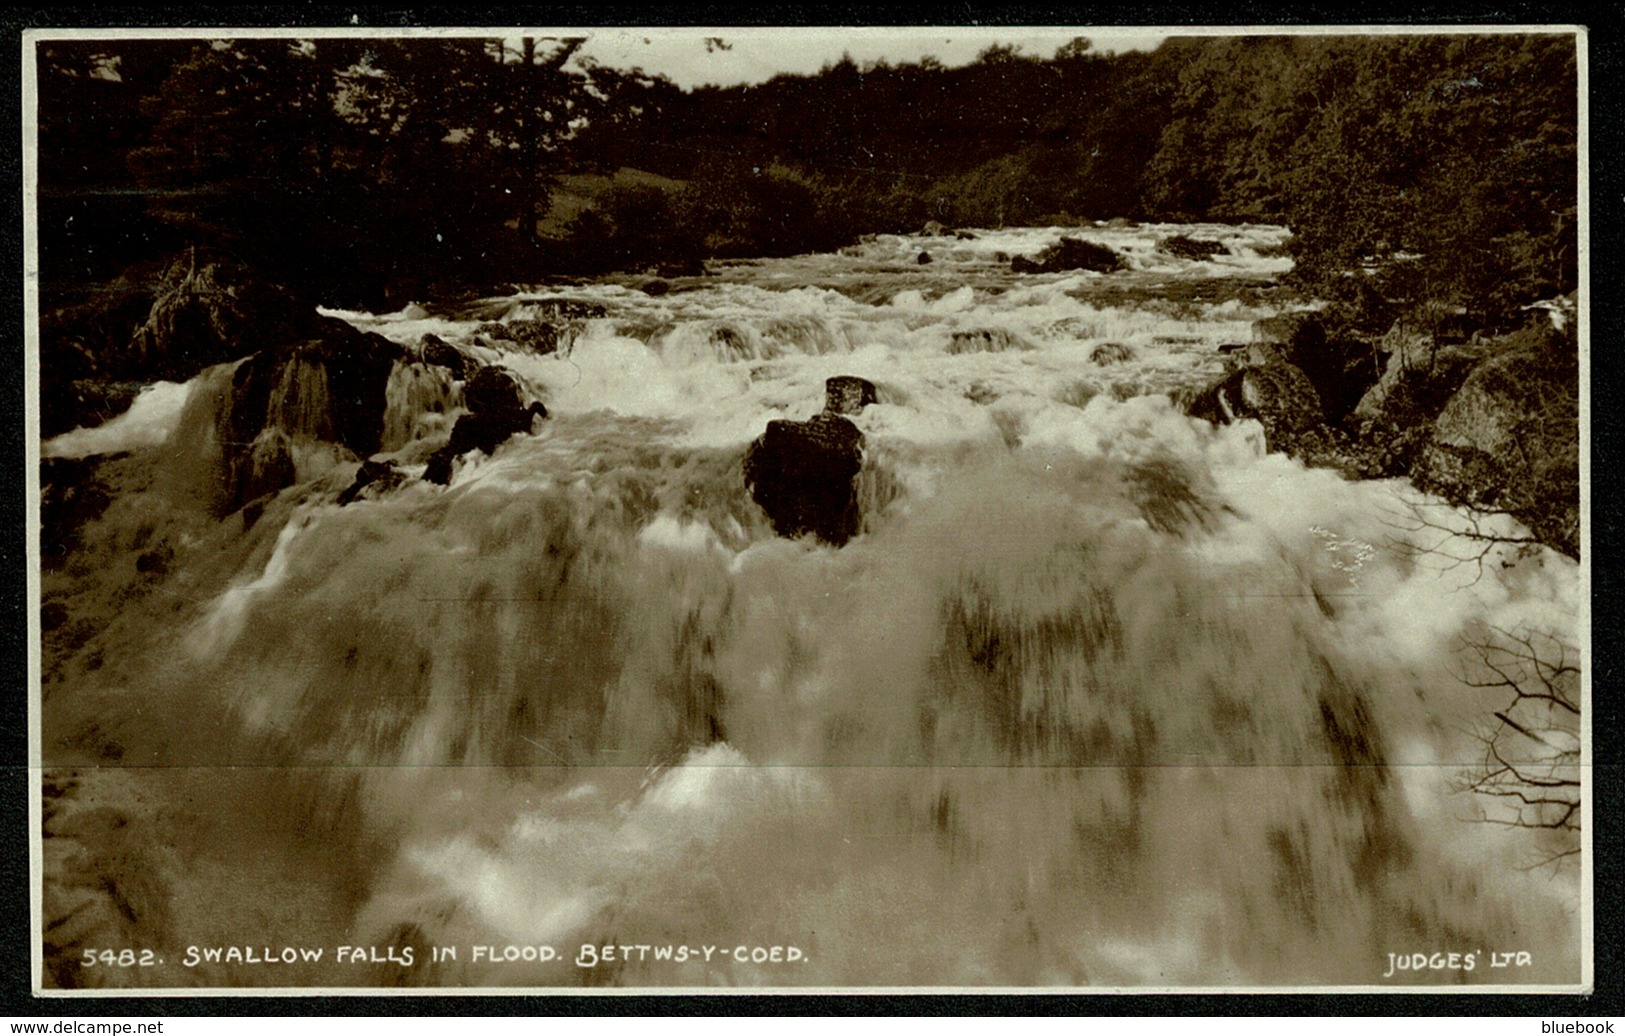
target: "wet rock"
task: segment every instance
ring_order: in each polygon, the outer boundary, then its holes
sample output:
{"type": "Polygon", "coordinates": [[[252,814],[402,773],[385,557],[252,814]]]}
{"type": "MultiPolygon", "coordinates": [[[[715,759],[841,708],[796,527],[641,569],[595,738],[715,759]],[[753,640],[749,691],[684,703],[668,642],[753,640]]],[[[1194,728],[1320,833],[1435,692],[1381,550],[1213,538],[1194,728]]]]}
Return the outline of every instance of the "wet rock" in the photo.
{"type": "Polygon", "coordinates": [[[1159,250],[1179,258],[1195,260],[1205,260],[1217,255],[1229,255],[1229,249],[1221,242],[1211,240],[1194,238],[1184,235],[1174,235],[1158,241],[1159,250]]]}
{"type": "Polygon", "coordinates": [[[934,261],[932,257],[928,252],[923,251],[918,254],[916,261],[918,265],[926,265],[930,264],[934,261]]]}
{"type": "Polygon", "coordinates": [[[470,412],[461,416],[454,426],[448,443],[430,457],[424,477],[428,481],[449,485],[453,460],[475,449],[489,455],[515,434],[532,430],[534,418],[547,416],[546,408],[539,401],[525,405],[523,391],[512,375],[498,367],[488,366],[480,369],[463,387],[464,400],[470,412]]]}
{"type": "Polygon", "coordinates": [[[601,303],[564,297],[547,297],[536,299],[519,299],[505,297],[478,300],[465,305],[453,315],[454,320],[484,322],[520,320],[566,321],[597,319],[607,315],[607,308],[601,303]]]}
{"type": "Polygon", "coordinates": [[[951,333],[948,351],[951,355],[980,352],[1027,351],[1034,347],[1017,333],[1007,328],[995,327],[956,330],[951,333]]]}
{"type": "Polygon", "coordinates": [[[826,379],[826,413],[838,415],[849,415],[859,413],[863,407],[877,402],[877,394],[875,386],[864,378],[848,375],[841,375],[826,379]]]}
{"type": "Polygon", "coordinates": [[[489,322],[478,325],[474,334],[539,355],[546,355],[557,351],[563,339],[573,330],[571,322],[542,319],[528,319],[522,318],[504,322],[489,322]]]}
{"type": "Polygon", "coordinates": [[[846,418],[826,411],[805,421],[781,420],[770,421],[764,433],[750,446],[744,461],[744,479],[753,498],[766,514],[776,533],[791,538],[811,534],[837,547],[845,544],[858,532],[860,521],[855,480],[862,466],[863,435],[856,425],[846,418]]]}
{"type": "Polygon", "coordinates": [[[953,231],[953,236],[959,240],[974,240],[978,239],[978,235],[971,231],[961,229],[953,231]]]}
{"type": "Polygon", "coordinates": [[[1273,450],[1288,450],[1294,438],[1323,424],[1323,414],[1319,398],[1305,374],[1294,365],[1281,361],[1236,370],[1197,395],[1186,410],[1192,416],[1222,424],[1241,419],[1255,419],[1264,426],[1267,447],[1273,450]]]}
{"type": "Polygon", "coordinates": [[[922,236],[936,237],[947,236],[952,232],[941,223],[935,220],[931,220],[926,223],[920,232],[922,236]]]}
{"type": "Polygon", "coordinates": [[[1135,357],[1132,349],[1123,343],[1104,343],[1095,347],[1091,352],[1090,358],[1093,363],[1103,366],[1130,361],[1135,357]]]}
{"type": "Polygon", "coordinates": [[[1011,270],[1020,273],[1062,272],[1080,269],[1101,272],[1113,272],[1124,268],[1123,260],[1114,250],[1104,245],[1079,238],[1064,237],[1042,250],[1035,258],[1017,257],[1011,260],[1011,270]]]}
{"type": "Polygon", "coordinates": [[[388,462],[369,460],[363,463],[351,485],[344,490],[336,501],[341,507],[358,499],[365,490],[368,497],[382,494],[403,484],[406,478],[404,474],[388,462]]]}
{"type": "Polygon", "coordinates": [[[295,443],[321,443],[342,448],[325,455],[365,457],[380,449],[387,405],[387,384],[395,362],[408,357],[405,348],[377,334],[365,333],[340,320],[320,316],[311,328],[315,336],[256,353],[241,362],[233,374],[227,403],[222,409],[216,434],[221,446],[221,493],[217,504],[228,515],[249,501],[293,484],[299,476],[295,443]]]}
{"type": "Polygon", "coordinates": [[[1264,356],[1278,357],[1304,371],[1320,397],[1326,421],[1335,424],[1349,414],[1377,380],[1377,361],[1372,349],[1362,342],[1328,336],[1324,323],[1316,313],[1295,312],[1255,321],[1248,363],[1265,363],[1264,356]]]}
{"type": "Polygon", "coordinates": [[[419,349],[423,362],[443,367],[457,380],[466,380],[472,362],[463,352],[432,333],[425,333],[420,340],[419,349]]]}
{"type": "Polygon", "coordinates": [[[639,286],[639,290],[652,297],[662,296],[670,292],[671,286],[668,281],[657,277],[646,281],[639,286]]]}

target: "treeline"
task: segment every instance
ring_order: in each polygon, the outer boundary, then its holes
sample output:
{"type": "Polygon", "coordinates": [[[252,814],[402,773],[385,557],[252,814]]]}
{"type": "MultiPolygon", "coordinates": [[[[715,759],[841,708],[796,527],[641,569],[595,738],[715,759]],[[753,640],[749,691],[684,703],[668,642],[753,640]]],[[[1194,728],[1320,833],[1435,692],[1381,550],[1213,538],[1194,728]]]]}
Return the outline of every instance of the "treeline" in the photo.
{"type": "Polygon", "coordinates": [[[47,288],[93,283],[178,244],[215,244],[304,283],[333,303],[387,304],[460,287],[704,259],[828,250],[870,232],[917,230],[929,220],[960,226],[1016,225],[1112,218],[1281,222],[1291,227],[1297,274],[1305,286],[1376,322],[1395,300],[1426,300],[1496,314],[1576,286],[1576,53],[1571,35],[1172,38],[1154,52],[1101,56],[1081,37],[1047,57],[994,46],[971,65],[838,63],[813,76],[782,76],[760,85],[682,91],[661,78],[573,62],[576,40],[96,41],[40,45],[41,242],[47,288]],[[562,241],[536,238],[551,176],[625,166],[682,181],[682,188],[618,186],[575,220],[562,241]]]}

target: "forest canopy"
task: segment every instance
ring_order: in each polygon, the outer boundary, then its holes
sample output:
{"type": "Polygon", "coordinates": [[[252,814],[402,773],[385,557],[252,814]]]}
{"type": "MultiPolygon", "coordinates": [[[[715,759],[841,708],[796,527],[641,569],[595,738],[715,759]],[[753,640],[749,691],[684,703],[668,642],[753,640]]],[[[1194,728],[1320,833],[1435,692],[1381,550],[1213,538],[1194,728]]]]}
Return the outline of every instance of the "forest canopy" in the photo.
{"type": "Polygon", "coordinates": [[[682,90],[663,78],[578,59],[579,38],[104,40],[38,42],[41,264],[46,306],[68,302],[136,265],[194,245],[223,248],[334,305],[392,305],[438,292],[702,259],[829,250],[867,233],[917,230],[928,221],[982,227],[1114,218],[1275,222],[1290,227],[1297,276],[1306,289],[1329,299],[1429,300],[1497,314],[1576,287],[1577,125],[1576,45],[1571,34],[1173,37],[1152,53],[1099,54],[1081,37],[1047,57],[995,45],[970,64],[836,62],[814,75],[783,75],[762,84],[682,90]],[[562,226],[549,233],[550,196],[564,177],[611,173],[636,169],[643,179],[617,180],[562,226]]]}

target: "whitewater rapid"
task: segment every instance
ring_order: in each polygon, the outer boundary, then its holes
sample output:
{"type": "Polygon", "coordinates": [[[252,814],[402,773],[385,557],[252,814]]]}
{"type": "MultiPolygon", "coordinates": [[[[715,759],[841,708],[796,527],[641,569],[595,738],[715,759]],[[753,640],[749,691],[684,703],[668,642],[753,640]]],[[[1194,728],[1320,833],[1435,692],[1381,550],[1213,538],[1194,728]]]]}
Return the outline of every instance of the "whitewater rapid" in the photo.
{"type": "MultiPolygon", "coordinates": [[[[551,415],[531,433],[459,464],[448,487],[420,482],[339,507],[359,459],[311,461],[310,475],[246,515],[204,520],[192,507],[189,419],[223,380],[155,387],[118,421],[44,443],[47,457],[131,453],[110,469],[127,489],[85,539],[81,569],[46,581],[73,621],[47,645],[43,761],[78,774],[88,801],[131,817],[121,859],[163,888],[161,919],[124,933],[173,949],[173,963],[108,980],[141,985],[753,986],[1384,986],[1391,952],[1531,951],[1522,973],[1426,972],[1400,981],[1574,983],[1580,971],[1579,870],[1528,869],[1543,837],[1486,825],[1459,784],[1493,704],[1462,681],[1463,641],[1487,629],[1577,632],[1582,609],[1577,566],[1550,551],[1500,551],[1485,566],[1446,564],[1407,518],[1461,519],[1399,481],[1351,482],[1265,450],[1256,424],[1216,427],[1186,417],[1175,400],[1223,371],[1221,346],[1250,341],[1253,322],[1287,307],[1281,227],[1201,225],[978,231],[973,239],[879,236],[835,255],[725,263],[651,295],[635,277],[551,286],[454,306],[429,299],[393,315],[327,311],[410,347],[432,334],[511,370],[551,415]],[[776,537],[742,485],[742,453],[771,419],[810,417],[835,374],[873,381],[879,401],[853,418],[865,436],[861,534],[842,549],[776,537]],[[183,946],[242,943],[413,947],[412,966],[178,964],[183,946]],[[1010,274],[1008,256],[1033,253],[1068,232],[1110,245],[1127,259],[1119,273],[1010,274]],[[560,299],[579,307],[560,350],[540,356],[478,329],[556,311],[560,299]],[[1195,262],[1156,248],[1169,233],[1223,242],[1225,253],[1195,262]],[[164,574],[134,594],[131,572],[160,544],[164,574]],[[221,891],[244,874],[267,895],[221,891]]],[[[412,473],[447,433],[460,398],[450,379],[404,363],[391,378],[386,454],[412,473]]]]}

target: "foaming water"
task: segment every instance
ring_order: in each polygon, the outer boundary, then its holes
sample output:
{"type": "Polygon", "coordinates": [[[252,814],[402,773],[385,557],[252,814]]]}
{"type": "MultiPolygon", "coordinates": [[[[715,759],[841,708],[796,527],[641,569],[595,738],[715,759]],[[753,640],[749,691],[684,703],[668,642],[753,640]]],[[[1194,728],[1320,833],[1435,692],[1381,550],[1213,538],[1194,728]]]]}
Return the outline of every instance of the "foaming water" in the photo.
{"type": "MultiPolygon", "coordinates": [[[[1217,349],[1265,310],[1236,298],[1171,316],[1165,298],[1089,303],[1066,276],[1017,283],[993,268],[995,251],[1038,250],[1060,231],[989,231],[972,240],[878,238],[846,255],[733,265],[697,289],[651,299],[617,286],[572,289],[604,307],[564,352],[494,354],[546,402],[552,418],[456,472],[448,488],[418,482],[340,507],[348,467],[313,473],[245,517],[202,523],[180,491],[129,498],[84,539],[85,568],[49,590],[71,604],[96,596],[107,619],[53,658],[44,742],[49,767],[109,759],[94,793],[141,817],[154,801],[190,811],[185,830],[137,858],[170,888],[165,924],[148,940],[180,947],[246,925],[254,942],[413,947],[413,961],[293,978],[250,968],[156,968],[131,982],[191,984],[1150,986],[1381,984],[1392,953],[1503,949],[1533,953],[1518,981],[1578,981],[1578,876],[1522,869],[1539,837],[1487,828],[1448,777],[1473,763],[1485,702],[1459,680],[1462,636],[1482,626],[1573,630],[1581,607],[1574,565],[1552,554],[1497,555],[1488,578],[1419,558],[1395,516],[1424,498],[1398,483],[1350,483],[1264,451],[1256,426],[1212,427],[1184,418],[1163,393],[1219,370],[1217,349]],[[770,419],[814,414],[833,374],[869,377],[880,399],[854,418],[865,435],[862,532],[843,549],[777,538],[743,487],[743,450],[770,419]],[[210,884],[208,862],[234,856],[296,871],[307,887],[259,910],[210,884]],[[173,545],[168,571],[108,596],[138,525],[173,545]],[[865,303],[842,287],[894,261],[894,289],[865,303]],[[201,798],[182,775],[227,769],[234,781],[201,798]],[[693,947],[683,955],[600,957],[604,946],[693,947]],[[918,247],[934,252],[928,274],[905,264],[918,247]],[[1090,358],[1106,342],[1125,345],[1108,366],[1090,358]]],[[[403,362],[391,373],[383,449],[405,465],[445,434],[461,390],[443,371],[403,362]]],[[[1111,230],[1140,274],[1192,279],[1268,273],[1278,228],[1192,228],[1230,253],[1199,263],[1158,252],[1156,227],[1111,230]]],[[[474,330],[428,309],[346,318],[404,342],[474,330]]],[[[195,459],[212,425],[201,405],[167,455],[195,459]]],[[[1507,981],[1487,969],[1406,976],[1428,982],[1507,981]]],[[[490,300],[470,318],[514,311],[490,300]]]]}

